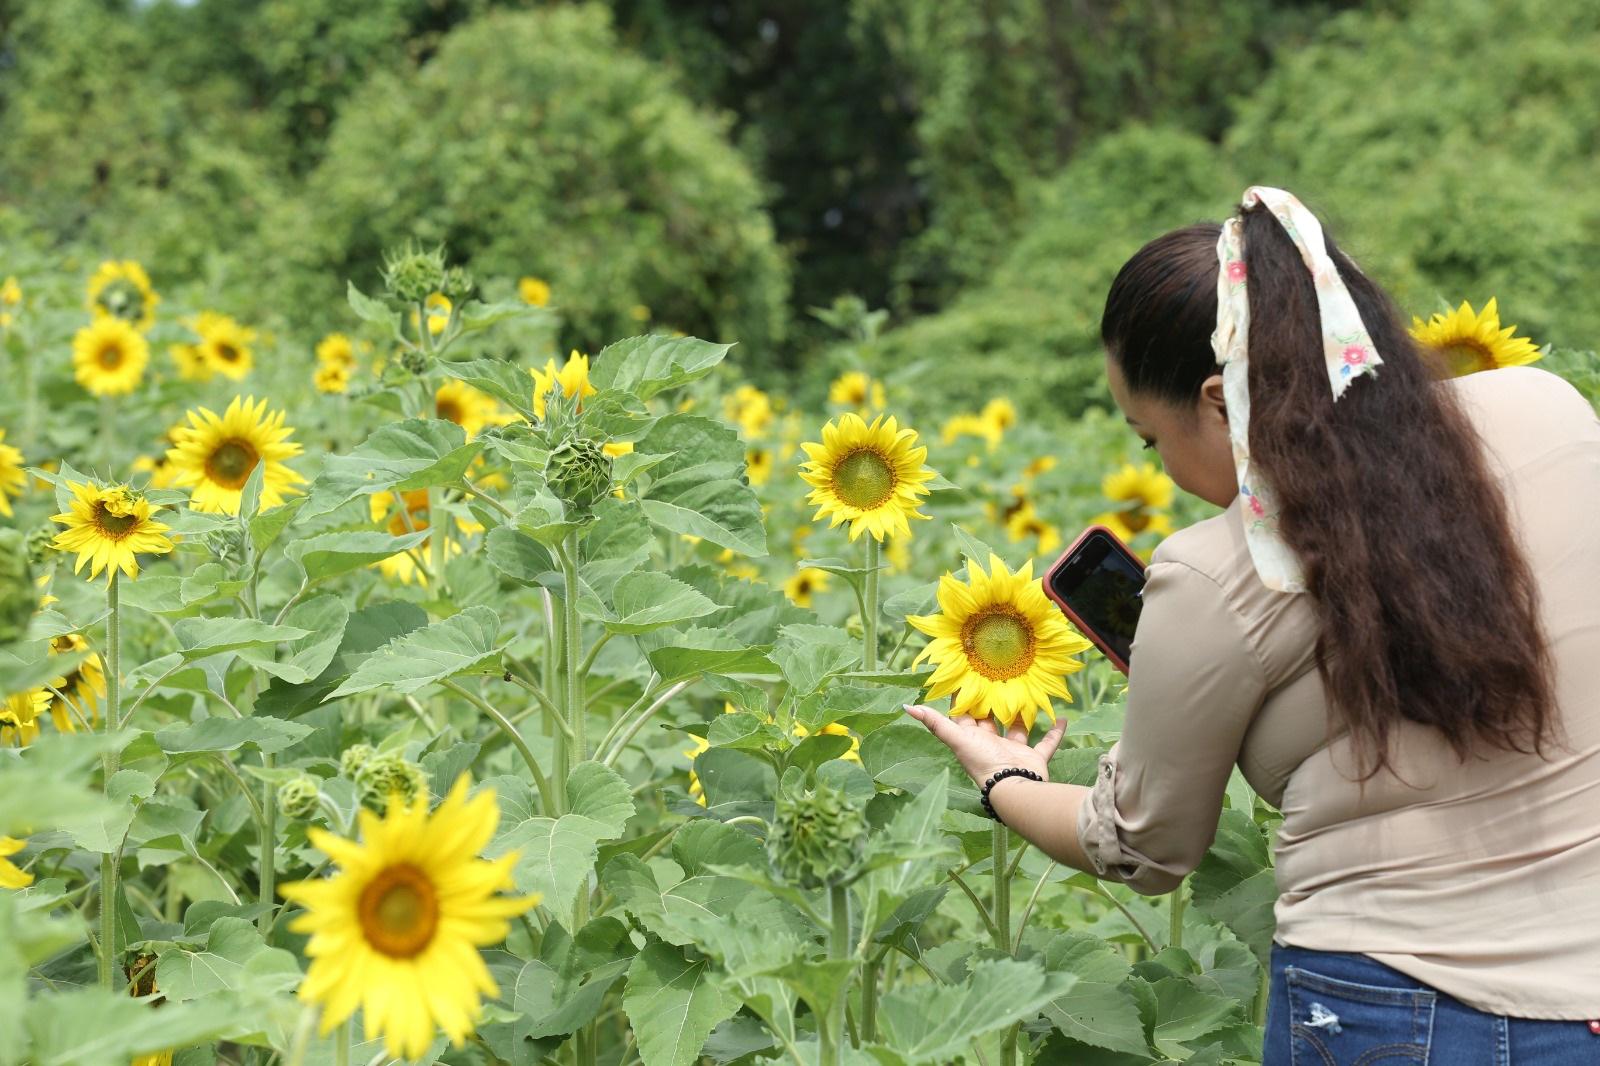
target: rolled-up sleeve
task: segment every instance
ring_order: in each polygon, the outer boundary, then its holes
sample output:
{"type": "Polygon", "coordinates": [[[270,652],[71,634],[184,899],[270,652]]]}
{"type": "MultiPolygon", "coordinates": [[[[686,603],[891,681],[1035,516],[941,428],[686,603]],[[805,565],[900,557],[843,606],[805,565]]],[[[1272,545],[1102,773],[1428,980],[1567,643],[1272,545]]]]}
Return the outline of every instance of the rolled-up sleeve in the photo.
{"type": "Polygon", "coordinates": [[[1213,578],[1179,561],[1155,561],[1148,570],[1142,610],[1131,653],[1127,711],[1121,738],[1101,757],[1090,796],[1079,806],[1079,841],[1100,877],[1125,883],[1146,896],[1170,892],[1197,866],[1214,839],[1225,789],[1245,734],[1266,693],[1266,674],[1242,621],[1213,578]]]}

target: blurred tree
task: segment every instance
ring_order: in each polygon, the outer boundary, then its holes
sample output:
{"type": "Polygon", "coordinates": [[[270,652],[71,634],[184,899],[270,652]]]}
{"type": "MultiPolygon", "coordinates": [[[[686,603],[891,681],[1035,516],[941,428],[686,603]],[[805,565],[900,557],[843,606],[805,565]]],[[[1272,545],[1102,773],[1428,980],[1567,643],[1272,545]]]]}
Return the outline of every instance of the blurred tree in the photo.
{"type": "Polygon", "coordinates": [[[444,37],[434,58],[417,70],[380,71],[343,106],[322,164],[311,174],[304,196],[264,229],[282,259],[298,267],[286,273],[289,306],[324,307],[340,296],[346,276],[371,288],[383,248],[409,236],[446,243],[451,256],[483,275],[538,275],[550,281],[573,343],[591,351],[611,339],[653,326],[742,341],[762,360],[783,334],[789,275],[763,207],[762,191],[743,158],[725,141],[725,120],[693,108],[658,67],[618,44],[605,7],[573,4],[524,13],[490,12],[444,37]]]}

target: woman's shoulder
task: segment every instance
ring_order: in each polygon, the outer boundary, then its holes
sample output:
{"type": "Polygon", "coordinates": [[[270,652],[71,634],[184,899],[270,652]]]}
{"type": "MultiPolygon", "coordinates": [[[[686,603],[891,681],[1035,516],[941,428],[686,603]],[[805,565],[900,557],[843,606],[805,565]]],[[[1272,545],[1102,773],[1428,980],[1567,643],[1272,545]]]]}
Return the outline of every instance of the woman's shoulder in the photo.
{"type": "Polygon", "coordinates": [[[1155,548],[1151,557],[1151,566],[1174,564],[1199,573],[1221,584],[1239,572],[1239,566],[1252,567],[1245,539],[1239,503],[1236,499],[1229,507],[1218,514],[1177,530],[1162,540],[1155,548]]]}

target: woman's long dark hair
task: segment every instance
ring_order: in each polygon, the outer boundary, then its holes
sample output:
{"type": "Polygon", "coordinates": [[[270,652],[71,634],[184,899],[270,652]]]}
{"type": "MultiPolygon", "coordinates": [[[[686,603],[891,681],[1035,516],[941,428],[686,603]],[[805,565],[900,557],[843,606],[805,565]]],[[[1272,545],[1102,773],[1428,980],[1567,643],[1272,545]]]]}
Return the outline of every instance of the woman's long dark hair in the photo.
{"type": "MultiPolygon", "coordinates": [[[[1384,362],[1333,402],[1324,362],[1316,290],[1297,248],[1264,205],[1242,211],[1249,301],[1250,452],[1280,501],[1280,532],[1301,560],[1322,623],[1316,659],[1336,717],[1348,728],[1369,777],[1388,765],[1391,730],[1401,718],[1436,727],[1463,760],[1476,745],[1540,754],[1553,726],[1551,661],[1539,613],[1536,583],[1511,527],[1506,500],[1489,469],[1478,435],[1449,390],[1433,386],[1439,372],[1406,331],[1392,300],[1328,239],[1328,249],[1384,362]]],[[[1209,376],[1219,372],[1210,340],[1215,324],[1219,225],[1205,222],[1171,232],[1145,245],[1122,267],[1110,290],[1102,320],[1102,340],[1134,392],[1190,405],[1209,376]]]]}

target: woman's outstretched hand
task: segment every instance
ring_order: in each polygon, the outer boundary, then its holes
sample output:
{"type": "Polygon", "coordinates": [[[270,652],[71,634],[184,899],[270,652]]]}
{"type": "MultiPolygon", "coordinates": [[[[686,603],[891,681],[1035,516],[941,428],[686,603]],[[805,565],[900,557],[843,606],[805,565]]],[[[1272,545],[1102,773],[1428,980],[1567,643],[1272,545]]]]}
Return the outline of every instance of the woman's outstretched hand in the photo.
{"type": "Polygon", "coordinates": [[[967,715],[953,718],[925,705],[905,704],[906,711],[949,747],[978,787],[996,770],[1010,766],[1018,766],[1037,772],[1043,780],[1049,781],[1048,763],[1062,739],[1067,723],[1065,717],[1059,717],[1037,744],[1028,744],[1028,731],[1019,719],[1003,734],[992,719],[975,720],[967,715]]]}

